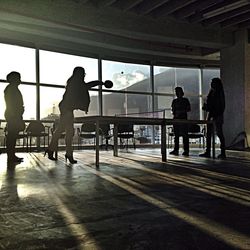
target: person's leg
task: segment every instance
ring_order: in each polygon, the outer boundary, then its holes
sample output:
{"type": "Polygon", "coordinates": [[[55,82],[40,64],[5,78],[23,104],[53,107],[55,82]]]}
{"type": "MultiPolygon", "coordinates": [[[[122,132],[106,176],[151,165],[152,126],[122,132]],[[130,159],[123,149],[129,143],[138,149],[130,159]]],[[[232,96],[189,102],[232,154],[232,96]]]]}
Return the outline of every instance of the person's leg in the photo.
{"type": "Polygon", "coordinates": [[[179,125],[175,125],[173,126],[174,130],[174,150],[170,152],[170,154],[177,155],[178,155],[179,151],[179,144],[180,130],[179,125]]]}
{"type": "Polygon", "coordinates": [[[7,126],[6,144],[6,149],[8,160],[9,161],[13,161],[17,160],[17,157],[15,155],[15,151],[16,141],[18,136],[18,132],[15,126],[15,121],[8,121],[7,126]]]}
{"type": "Polygon", "coordinates": [[[216,124],[216,129],[217,135],[220,141],[221,154],[217,157],[220,158],[224,158],[226,157],[225,146],[225,138],[223,132],[223,123],[219,122],[217,123],[216,124]]]}
{"type": "Polygon", "coordinates": [[[184,150],[183,154],[184,156],[188,156],[189,154],[189,142],[188,131],[188,127],[187,125],[183,125],[183,130],[182,128],[183,132],[182,131],[183,135],[183,144],[184,150]]]}
{"type": "Polygon", "coordinates": [[[66,152],[65,157],[66,161],[69,160],[69,162],[73,164],[78,162],[73,158],[73,148],[72,144],[74,133],[74,119],[73,112],[69,113],[68,112],[66,116],[67,116],[67,122],[65,124],[65,129],[66,133],[65,137],[66,147],[66,152]]]}
{"type": "Polygon", "coordinates": [[[213,128],[213,124],[208,124],[207,127],[206,143],[206,149],[205,153],[200,154],[199,156],[204,157],[210,157],[211,155],[211,143],[213,128]]]}
{"type": "Polygon", "coordinates": [[[55,131],[54,132],[50,143],[48,147],[48,151],[50,151],[47,153],[52,152],[52,156],[53,156],[53,152],[56,151],[57,151],[58,145],[58,141],[63,131],[64,133],[65,129],[65,124],[67,121],[67,116],[66,118],[64,114],[60,115],[60,119],[55,131]]]}
{"type": "Polygon", "coordinates": [[[73,113],[70,112],[65,115],[67,118],[67,122],[65,124],[65,130],[66,134],[65,135],[66,151],[66,155],[71,156],[73,155],[73,149],[72,144],[74,133],[74,118],[73,113]]]}

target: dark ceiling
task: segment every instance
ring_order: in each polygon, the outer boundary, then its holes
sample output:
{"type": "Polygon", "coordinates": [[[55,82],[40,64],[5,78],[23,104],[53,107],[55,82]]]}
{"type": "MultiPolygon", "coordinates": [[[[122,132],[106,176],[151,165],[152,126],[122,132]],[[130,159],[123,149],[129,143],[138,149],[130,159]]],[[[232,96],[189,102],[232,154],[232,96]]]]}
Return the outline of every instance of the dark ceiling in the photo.
{"type": "Polygon", "coordinates": [[[98,7],[107,7],[107,6],[119,9],[125,12],[132,12],[142,16],[149,16],[156,19],[172,18],[176,20],[191,23],[198,23],[205,26],[209,26],[216,25],[221,28],[231,28],[235,29],[242,28],[250,28],[250,0],[97,0],[93,1],[87,0],[73,0],[77,2],[93,3],[98,7]]]}
{"type": "Polygon", "coordinates": [[[21,0],[1,1],[0,10],[0,42],[4,42],[44,49],[80,55],[86,55],[115,60],[133,61],[162,64],[169,63],[183,64],[216,65],[220,64],[220,51],[235,45],[239,32],[246,32],[250,27],[250,0],[45,0],[41,1],[21,0]]]}

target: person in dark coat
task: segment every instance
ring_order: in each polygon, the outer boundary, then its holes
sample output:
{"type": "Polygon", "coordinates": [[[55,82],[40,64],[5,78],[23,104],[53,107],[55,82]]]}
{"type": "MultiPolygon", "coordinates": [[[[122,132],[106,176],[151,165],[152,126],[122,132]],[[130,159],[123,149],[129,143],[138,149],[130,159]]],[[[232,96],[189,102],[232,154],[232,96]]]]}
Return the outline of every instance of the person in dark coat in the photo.
{"type": "MultiPolygon", "coordinates": [[[[211,82],[211,87],[206,101],[203,106],[203,111],[204,109],[207,113],[207,120],[213,120],[214,122],[215,127],[217,135],[219,138],[220,142],[221,154],[218,155],[218,158],[226,158],[225,141],[224,135],[223,132],[223,123],[224,121],[223,116],[225,109],[225,98],[223,86],[220,78],[213,78],[211,82]]],[[[207,145],[205,153],[199,155],[202,157],[211,157],[211,140],[213,128],[213,124],[209,124],[207,127],[207,145]]]]}
{"type": "MultiPolygon", "coordinates": [[[[190,103],[188,99],[184,97],[184,92],[182,88],[181,87],[177,87],[176,86],[175,91],[177,98],[174,99],[172,103],[172,108],[173,118],[176,119],[182,119],[187,120],[187,113],[192,110],[191,109],[190,103]]],[[[175,155],[179,155],[179,137],[181,136],[183,137],[183,141],[184,151],[182,155],[187,156],[189,155],[189,147],[188,128],[188,124],[174,124],[174,136],[175,134],[174,141],[174,150],[170,152],[170,154],[175,155]]]]}
{"type": "Polygon", "coordinates": [[[58,143],[61,133],[65,131],[66,152],[65,157],[67,162],[67,158],[71,163],[78,163],[73,157],[73,152],[72,141],[74,133],[74,116],[73,111],[77,109],[83,110],[87,113],[89,108],[90,100],[89,89],[98,85],[103,85],[104,83],[97,80],[86,83],[84,80],[85,76],[85,69],[81,67],[75,67],[72,76],[68,79],[65,92],[62,100],[59,104],[60,116],[60,120],[58,125],[52,137],[52,139],[45,153],[48,153],[48,158],[51,160],[57,160],[54,156],[54,152],[57,151],[58,143]]]}
{"type": "Polygon", "coordinates": [[[21,162],[24,158],[20,158],[15,155],[15,147],[19,132],[25,130],[25,124],[23,120],[24,107],[23,98],[21,93],[18,87],[21,82],[21,77],[20,73],[14,71],[7,74],[7,80],[9,83],[5,89],[4,92],[5,104],[6,102],[5,118],[7,122],[6,148],[7,154],[7,158],[8,162],[21,162]]]}

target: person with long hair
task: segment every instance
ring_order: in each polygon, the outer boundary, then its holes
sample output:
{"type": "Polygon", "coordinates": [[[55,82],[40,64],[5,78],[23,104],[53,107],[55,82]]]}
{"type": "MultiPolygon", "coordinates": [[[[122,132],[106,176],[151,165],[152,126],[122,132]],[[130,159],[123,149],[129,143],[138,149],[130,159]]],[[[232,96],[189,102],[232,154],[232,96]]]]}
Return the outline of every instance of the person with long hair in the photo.
{"type": "Polygon", "coordinates": [[[73,157],[73,150],[72,143],[74,132],[74,116],[73,111],[77,109],[83,110],[87,113],[89,108],[90,100],[89,89],[96,86],[101,85],[106,85],[101,81],[92,81],[87,83],[84,81],[86,73],[84,68],[80,67],[75,67],[72,76],[67,80],[66,89],[61,102],[59,103],[60,117],[59,123],[53,135],[50,143],[47,150],[45,151],[45,155],[48,154],[48,158],[54,161],[58,159],[54,156],[55,151],[57,151],[58,143],[61,133],[65,131],[66,152],[65,157],[65,161],[69,160],[70,163],[78,163],[73,157]]]}
{"type": "MultiPolygon", "coordinates": [[[[204,109],[207,113],[207,120],[213,120],[217,135],[220,141],[220,143],[221,153],[217,157],[222,159],[226,158],[225,141],[225,139],[223,131],[224,116],[225,106],[225,96],[223,87],[222,82],[220,78],[213,78],[211,82],[211,87],[207,97],[207,99],[203,106],[203,111],[204,109]]],[[[213,124],[208,124],[207,129],[207,136],[206,140],[207,142],[206,151],[202,154],[199,155],[202,157],[211,157],[211,140],[213,128],[213,124]]]]}
{"type": "Polygon", "coordinates": [[[24,106],[23,98],[21,93],[18,87],[21,82],[21,76],[19,72],[12,71],[6,76],[8,84],[4,91],[5,104],[6,102],[5,118],[7,122],[6,148],[7,154],[7,158],[8,162],[22,162],[24,158],[17,157],[15,154],[16,149],[15,148],[19,132],[25,130],[25,124],[23,120],[24,106]]]}

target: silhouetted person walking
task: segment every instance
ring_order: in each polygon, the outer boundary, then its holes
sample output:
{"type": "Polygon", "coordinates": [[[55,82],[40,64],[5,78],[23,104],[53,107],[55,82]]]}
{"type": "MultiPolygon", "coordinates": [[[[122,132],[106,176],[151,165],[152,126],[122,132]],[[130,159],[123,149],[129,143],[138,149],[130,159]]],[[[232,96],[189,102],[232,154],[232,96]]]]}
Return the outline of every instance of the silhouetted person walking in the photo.
{"type": "MultiPolygon", "coordinates": [[[[177,87],[176,86],[175,91],[177,98],[173,100],[172,104],[172,108],[173,118],[176,119],[180,119],[187,120],[187,113],[192,110],[191,109],[190,103],[188,99],[184,97],[184,92],[182,88],[181,87],[177,87]]],[[[189,155],[189,147],[188,128],[188,124],[176,124],[172,127],[174,127],[174,136],[175,134],[174,141],[174,150],[170,152],[170,154],[175,155],[179,155],[179,137],[181,136],[183,137],[183,141],[184,151],[182,155],[187,156],[189,155]]]]}
{"type": "Polygon", "coordinates": [[[24,106],[22,95],[18,87],[21,82],[21,78],[20,73],[13,71],[7,75],[7,80],[9,83],[5,89],[4,92],[5,104],[6,102],[5,118],[7,122],[7,129],[6,144],[7,158],[9,162],[20,162],[24,159],[16,156],[15,153],[16,140],[20,131],[24,130],[25,124],[23,120],[24,106]]]}
{"type": "MultiPolygon", "coordinates": [[[[214,122],[215,127],[218,138],[219,137],[220,142],[221,154],[217,156],[219,157],[217,158],[226,158],[225,145],[225,140],[223,132],[223,120],[224,122],[223,116],[225,108],[225,98],[223,86],[220,78],[213,78],[211,82],[211,87],[205,103],[203,107],[204,110],[208,112],[207,116],[207,120],[213,120],[214,122]]],[[[207,145],[206,152],[202,154],[199,155],[202,157],[211,157],[211,139],[213,130],[213,126],[214,125],[210,124],[207,127],[207,145]]]]}
{"type": "Polygon", "coordinates": [[[52,139],[45,153],[48,153],[48,158],[51,160],[57,160],[54,156],[54,152],[57,151],[58,143],[61,133],[65,131],[66,150],[65,159],[70,161],[70,163],[78,163],[73,157],[73,152],[72,141],[74,133],[74,118],[73,111],[77,109],[83,110],[87,113],[89,108],[90,100],[89,89],[98,85],[104,84],[106,87],[105,83],[111,81],[102,82],[97,80],[86,83],[84,80],[85,76],[85,69],[81,67],[75,67],[72,76],[68,79],[65,92],[62,100],[59,104],[60,114],[60,120],[58,125],[52,137],[52,139]]]}

